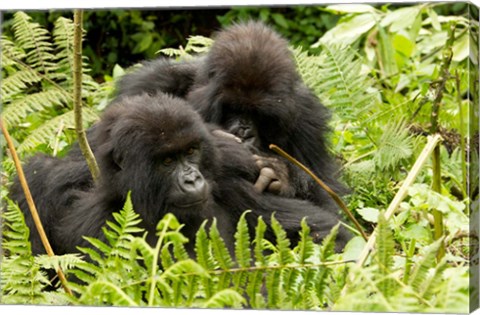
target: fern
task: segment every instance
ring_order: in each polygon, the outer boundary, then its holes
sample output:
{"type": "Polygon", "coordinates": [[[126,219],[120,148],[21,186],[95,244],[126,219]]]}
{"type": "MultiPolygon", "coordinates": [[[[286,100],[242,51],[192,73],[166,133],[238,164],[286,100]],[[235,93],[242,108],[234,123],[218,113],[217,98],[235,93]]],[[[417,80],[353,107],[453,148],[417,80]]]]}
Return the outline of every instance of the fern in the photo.
{"type": "Polygon", "coordinates": [[[420,261],[417,262],[415,268],[412,272],[412,274],[409,279],[409,284],[413,287],[416,292],[425,292],[429,291],[425,288],[429,285],[425,283],[428,278],[428,274],[430,270],[435,264],[435,258],[442,242],[445,241],[441,238],[425,248],[425,253],[420,261]]]}
{"type": "Polygon", "coordinates": [[[51,39],[50,35],[47,30],[42,27],[37,23],[31,22],[31,18],[26,13],[19,11],[14,14],[13,27],[14,34],[19,46],[26,51],[26,62],[36,70],[43,74],[47,74],[51,72],[55,72],[56,65],[54,61],[53,46],[50,41],[51,39]]]}
{"type": "Polygon", "coordinates": [[[396,169],[401,162],[411,157],[413,152],[413,144],[414,138],[409,134],[409,130],[403,122],[398,122],[398,123],[387,125],[378,142],[376,151],[374,156],[374,160],[378,170],[380,171],[396,169]]]}
{"type": "Polygon", "coordinates": [[[381,212],[378,217],[378,224],[377,228],[378,234],[376,240],[377,251],[376,256],[378,267],[378,276],[380,280],[377,286],[382,294],[386,296],[392,296],[394,292],[395,288],[395,284],[394,280],[389,277],[393,271],[392,269],[394,261],[393,259],[395,242],[394,241],[392,232],[389,225],[384,216],[381,212]]]}
{"type": "Polygon", "coordinates": [[[9,255],[2,258],[2,271],[0,279],[2,297],[1,302],[5,304],[42,304],[47,303],[47,299],[41,290],[49,284],[44,272],[40,270],[40,265],[36,263],[31,253],[31,245],[29,241],[29,230],[25,223],[23,214],[19,208],[11,200],[7,200],[8,204],[7,208],[2,214],[2,221],[4,222],[2,244],[3,250],[9,255]]]}
{"type": "Polygon", "coordinates": [[[361,59],[357,58],[354,51],[350,47],[322,45],[322,52],[309,68],[305,67],[302,76],[308,78],[308,72],[319,71],[316,73],[317,83],[312,82],[312,87],[326,105],[334,109],[336,113],[346,120],[360,121],[377,103],[377,95],[376,91],[371,89],[372,83],[367,74],[362,72],[362,63],[361,59]]]}
{"type": "MultiPolygon", "coordinates": [[[[68,132],[72,121],[69,112],[72,107],[72,78],[71,74],[73,53],[73,21],[61,17],[56,21],[51,35],[49,31],[33,21],[26,13],[19,11],[14,14],[12,25],[13,37],[2,36],[1,40],[2,50],[2,83],[0,91],[4,108],[2,116],[7,128],[11,130],[13,135],[20,144],[19,153],[28,154],[40,144],[44,144],[55,138],[59,131],[61,136],[68,132]],[[59,120],[63,120],[68,126],[59,130],[59,120]]],[[[85,105],[92,105],[107,96],[108,91],[98,84],[88,75],[89,69],[88,65],[85,61],[82,89],[85,105]]],[[[89,124],[98,119],[98,113],[84,105],[86,112],[85,124],[89,124]]]]}

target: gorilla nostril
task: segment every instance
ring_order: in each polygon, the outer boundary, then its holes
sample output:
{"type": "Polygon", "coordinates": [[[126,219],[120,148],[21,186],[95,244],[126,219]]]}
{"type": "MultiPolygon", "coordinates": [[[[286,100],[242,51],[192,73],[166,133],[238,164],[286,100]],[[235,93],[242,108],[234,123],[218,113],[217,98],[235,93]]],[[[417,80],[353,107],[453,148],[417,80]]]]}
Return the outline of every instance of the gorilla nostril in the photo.
{"type": "Polygon", "coordinates": [[[203,177],[200,173],[196,172],[192,172],[190,173],[185,175],[183,179],[183,185],[180,185],[185,191],[190,192],[194,194],[198,193],[201,194],[205,188],[205,181],[203,177]]]}

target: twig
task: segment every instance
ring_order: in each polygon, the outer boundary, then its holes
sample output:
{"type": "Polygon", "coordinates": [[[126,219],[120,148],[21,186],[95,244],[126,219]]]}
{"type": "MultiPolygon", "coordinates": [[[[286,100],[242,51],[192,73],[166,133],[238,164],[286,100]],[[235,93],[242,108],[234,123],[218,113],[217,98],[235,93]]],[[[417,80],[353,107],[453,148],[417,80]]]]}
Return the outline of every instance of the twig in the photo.
{"type": "Polygon", "coordinates": [[[80,148],[82,153],[85,158],[90,171],[95,182],[99,178],[100,172],[92,151],[87,140],[86,133],[83,127],[82,108],[82,97],[81,93],[82,83],[82,29],[83,11],[78,9],[74,10],[74,24],[73,63],[73,80],[74,106],[75,128],[77,135],[80,148]]]}
{"type": "MultiPolygon", "coordinates": [[[[24,192],[27,203],[35,225],[47,254],[50,256],[54,256],[54,253],[49,242],[42,224],[27,182],[19,159],[12,140],[8,131],[5,127],[3,123],[3,119],[0,119],[0,127],[5,138],[17,171],[19,181],[24,192]]],[[[72,296],[72,292],[68,286],[68,283],[65,276],[60,268],[57,271],[58,276],[66,293],[72,296]]]]}
{"type": "Polygon", "coordinates": [[[310,170],[304,165],[280,148],[274,144],[270,144],[269,148],[290,161],[299,167],[315,180],[319,184],[335,201],[342,209],[349,218],[354,224],[365,240],[368,240],[368,238],[361,226],[350,211],[346,206],[342,199],[329,187],[319,178],[310,170]]]}

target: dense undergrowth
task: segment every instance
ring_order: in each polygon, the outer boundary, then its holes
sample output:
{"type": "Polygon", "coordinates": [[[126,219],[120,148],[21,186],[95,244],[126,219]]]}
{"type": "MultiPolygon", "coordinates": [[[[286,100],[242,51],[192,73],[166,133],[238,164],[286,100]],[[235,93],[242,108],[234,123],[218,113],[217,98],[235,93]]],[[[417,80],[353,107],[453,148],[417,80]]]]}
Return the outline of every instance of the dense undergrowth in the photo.
{"type": "MultiPolygon", "coordinates": [[[[465,16],[444,16],[436,14],[433,3],[390,9],[364,5],[331,5],[326,10],[340,14],[338,24],[327,32],[314,45],[320,53],[314,55],[292,47],[299,70],[305,81],[332,111],[333,149],[343,164],[343,180],[353,191],[345,200],[367,232],[376,235],[373,253],[364,261],[359,261],[367,243],[359,236],[353,238],[340,255],[333,252],[335,228],[322,245],[314,244],[308,235],[308,227],[304,222],[299,244],[292,250],[281,226],[272,219],[276,245],[264,240],[265,223],[259,219],[255,235],[249,235],[243,218],[237,225],[235,258],[228,253],[215,227],[199,229],[196,240],[196,260],[190,259],[184,249],[185,238],[175,217],[167,214],[157,225],[158,244],[154,248],[148,245],[138,226],[139,219],[129,201],[105,228],[106,243],[90,238],[93,249],[81,249],[87,260],[78,255],[32,257],[28,240],[29,232],[17,207],[4,199],[1,286],[1,303],[215,307],[368,311],[441,312],[466,313],[470,302],[478,297],[478,284],[470,285],[469,264],[478,260],[477,231],[469,228],[469,218],[478,213],[478,178],[470,174],[478,174],[478,122],[473,111],[478,101],[478,24],[466,12],[465,16]],[[439,152],[441,179],[439,190],[434,188],[433,155],[423,167],[392,216],[384,216],[386,211],[432,133],[439,133],[443,139],[439,152]],[[48,282],[44,269],[60,267],[69,275],[82,280],[84,284],[70,283],[75,295],[69,296],[61,290],[43,291],[48,282]],[[437,104],[439,129],[432,130],[432,113],[437,104]],[[440,237],[433,232],[439,213],[443,224],[440,237]]],[[[75,139],[73,127],[71,75],[73,27],[70,19],[58,18],[52,33],[30,20],[27,14],[18,11],[10,23],[14,37],[2,36],[2,118],[14,137],[20,154],[24,159],[38,151],[61,157],[75,139]]],[[[109,100],[114,81],[125,72],[120,66],[100,84],[91,79],[85,59],[83,97],[86,126],[95,121],[109,100]]],[[[161,53],[182,58],[208,49],[211,40],[194,36],[183,49],[164,49],[161,53]]],[[[5,196],[15,170],[9,156],[4,156],[1,197],[5,196]]]]}

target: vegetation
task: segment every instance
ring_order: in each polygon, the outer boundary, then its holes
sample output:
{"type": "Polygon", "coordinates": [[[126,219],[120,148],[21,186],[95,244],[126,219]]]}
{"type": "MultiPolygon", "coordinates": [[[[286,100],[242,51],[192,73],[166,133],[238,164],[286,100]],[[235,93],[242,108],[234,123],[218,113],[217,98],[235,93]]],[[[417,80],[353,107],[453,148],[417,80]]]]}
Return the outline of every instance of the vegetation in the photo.
{"type": "MultiPolygon", "coordinates": [[[[478,258],[478,232],[469,228],[469,216],[478,215],[478,178],[469,175],[478,173],[478,118],[473,111],[478,101],[478,22],[478,10],[466,5],[463,14],[447,15],[443,4],[429,3],[398,7],[359,5],[331,5],[321,10],[339,18],[324,34],[313,33],[310,48],[294,43],[292,48],[299,70],[305,81],[333,112],[333,150],[343,162],[344,181],[353,189],[346,201],[369,235],[376,234],[373,253],[361,261],[366,242],[359,236],[354,237],[340,255],[333,252],[335,228],[320,246],[312,243],[308,235],[308,226],[303,224],[300,243],[292,250],[281,226],[272,218],[277,244],[264,240],[265,223],[259,219],[255,235],[248,234],[243,216],[237,227],[235,257],[228,253],[214,225],[199,229],[195,243],[197,258],[190,259],[184,249],[185,238],[175,217],[167,215],[157,224],[157,246],[150,247],[138,225],[139,220],[130,202],[105,227],[106,243],[89,238],[93,249],[82,248],[83,255],[47,256],[32,257],[28,237],[29,232],[19,209],[11,202],[3,211],[2,303],[212,307],[368,311],[467,313],[470,303],[478,303],[478,283],[469,288],[469,263],[478,258]],[[439,123],[436,132],[443,137],[436,162],[430,157],[406,192],[406,196],[391,215],[386,212],[433,132],[432,124],[439,123]],[[76,294],[70,297],[61,290],[41,291],[49,283],[44,270],[60,268],[68,275],[77,277],[83,284],[69,283],[76,294]],[[439,217],[443,225],[438,236],[434,234],[439,217]]],[[[16,140],[19,152],[25,158],[38,151],[61,156],[74,140],[71,65],[72,60],[73,26],[69,19],[59,16],[51,33],[23,12],[18,12],[5,24],[11,28],[2,37],[2,76],[1,95],[4,106],[2,118],[16,140]]],[[[108,102],[115,78],[124,73],[119,66],[100,84],[89,75],[89,62],[84,58],[82,99],[86,127],[92,123],[108,102]]],[[[203,37],[192,37],[184,49],[163,49],[161,53],[181,57],[207,50],[211,42],[203,37]]],[[[286,24],[295,33],[294,23],[269,11],[247,9],[244,14],[273,18],[274,24],[286,24]]],[[[14,171],[7,156],[3,161],[2,194],[4,198],[14,171]]],[[[235,19],[238,14],[233,11],[223,18],[235,19]]],[[[307,8],[296,8],[305,13],[307,8]]]]}

